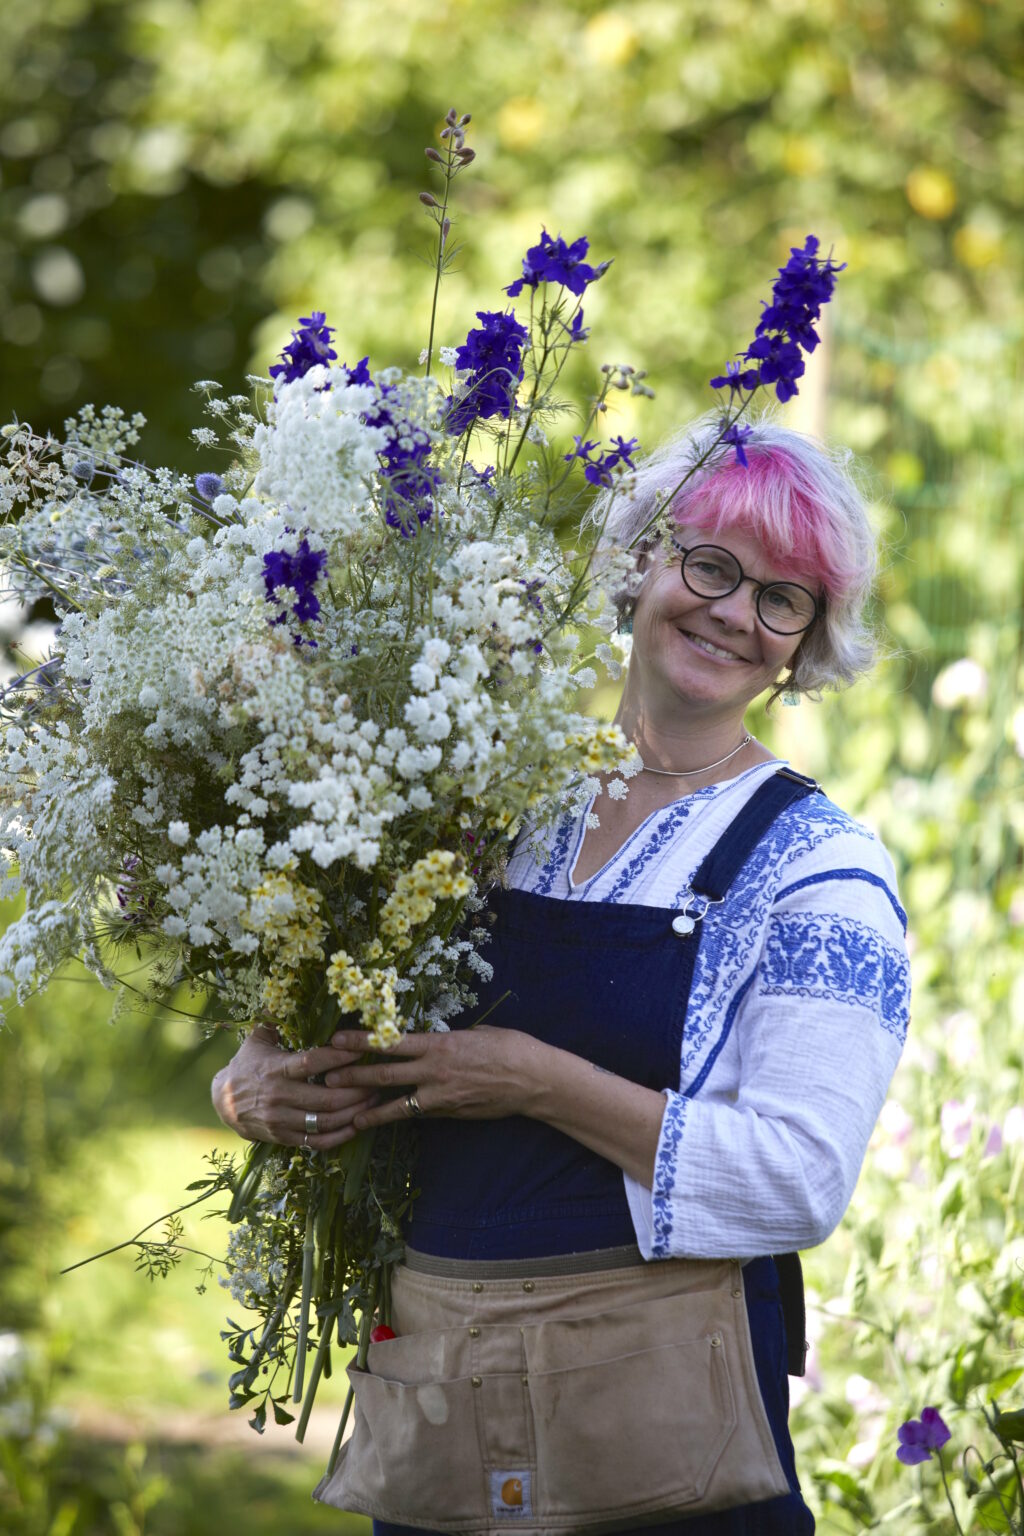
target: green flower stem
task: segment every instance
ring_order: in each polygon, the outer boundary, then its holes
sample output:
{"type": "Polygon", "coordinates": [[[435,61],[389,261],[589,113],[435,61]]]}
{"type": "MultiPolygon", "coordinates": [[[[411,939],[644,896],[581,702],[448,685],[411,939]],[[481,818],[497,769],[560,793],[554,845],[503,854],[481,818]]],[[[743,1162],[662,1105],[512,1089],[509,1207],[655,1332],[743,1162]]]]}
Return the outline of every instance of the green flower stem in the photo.
{"type": "Polygon", "coordinates": [[[321,1319],[321,1330],[319,1343],[304,1398],[301,1412],[295,1431],[295,1439],[301,1443],[304,1437],[325,1363],[328,1357],[333,1329],[333,1313],[321,1319]]]}
{"type": "Polygon", "coordinates": [[[312,1282],[315,1245],[314,1238],[316,1210],[312,1197],[307,1211],[305,1233],[303,1246],[302,1279],[293,1397],[294,1402],[302,1401],[312,1282]]]}
{"type": "Polygon", "coordinates": [[[444,225],[447,213],[451,185],[455,172],[454,136],[451,135],[447,145],[447,156],[444,167],[444,187],[443,200],[438,219],[438,250],[435,265],[435,277],[431,310],[425,377],[429,377],[432,363],[436,316],[439,294],[439,286],[444,267],[445,243],[444,225]]]}
{"type": "Polygon", "coordinates": [[[276,1337],[279,1325],[292,1301],[294,1295],[298,1271],[294,1265],[289,1272],[273,1312],[267,1321],[260,1339],[248,1363],[246,1380],[250,1385],[254,1380],[261,1361],[276,1337]]]}
{"type": "Polygon", "coordinates": [[[943,1455],[941,1449],[936,1449],[936,1455],[938,1460],[943,1487],[954,1521],[959,1536],[966,1536],[960,1524],[952,1498],[947,1478],[943,1455]]]}
{"type": "Polygon", "coordinates": [[[338,1428],[330,1455],[326,1471],[326,1475],[330,1476],[334,1469],[341,1446],[354,1398],[353,1390],[350,1384],[346,1397],[338,1428]]]}
{"type": "Polygon", "coordinates": [[[741,404],[735,414],[730,416],[727,411],[725,422],[719,435],[687,471],[673,489],[664,499],[656,513],[635,536],[629,547],[634,547],[645,537],[658,521],[665,509],[671,505],[679,491],[707,462],[721,445],[726,432],[739,420],[753,400],[754,391],[741,404]]]}
{"type": "Polygon", "coordinates": [[[365,1372],[372,1327],[376,1309],[380,1279],[379,1270],[372,1275],[367,1306],[360,1319],[360,1328],[355,1368],[365,1372]]]}
{"type": "Polygon", "coordinates": [[[256,1194],[263,1177],[266,1166],[274,1150],[272,1144],[264,1142],[255,1142],[250,1149],[239,1176],[227,1215],[228,1221],[234,1223],[238,1222],[256,1194]]]}

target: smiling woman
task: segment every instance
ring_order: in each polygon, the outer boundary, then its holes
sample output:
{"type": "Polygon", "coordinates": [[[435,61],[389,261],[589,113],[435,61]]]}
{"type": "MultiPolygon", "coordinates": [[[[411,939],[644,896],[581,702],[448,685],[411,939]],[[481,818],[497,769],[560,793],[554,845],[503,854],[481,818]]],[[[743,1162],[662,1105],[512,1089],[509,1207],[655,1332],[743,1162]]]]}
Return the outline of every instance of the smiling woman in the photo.
{"type": "Polygon", "coordinates": [[[418,1195],[404,1229],[405,1262],[395,1270],[390,1325],[353,1379],[355,1432],[314,1496],[334,1506],[374,1515],[377,1536],[500,1531],[511,1515],[528,1536],[602,1531],[628,1536],[653,1522],[669,1536],[808,1536],[815,1523],[800,1494],[787,1426],[788,1374],[803,1360],[800,1310],[783,1319],[777,1259],[825,1240],[845,1211],[906,1033],[908,999],[904,922],[889,858],[877,840],[750,735],[744,711],[765,690],[838,686],[867,665],[872,648],[861,616],[875,557],[864,505],[837,455],[766,422],[745,433],[746,464],[719,465],[689,482],[660,537],[637,542],[661,500],[708,445],[705,423],[639,468],[637,497],[608,497],[599,511],[611,541],[643,551],[622,607],[633,620],[633,650],[617,721],[643,760],[624,797],[607,778],[588,806],[542,835],[526,828],[509,860],[505,886],[489,893],[492,936],[476,1009],[442,1033],[410,1033],[383,1059],[359,1059],[365,1036],[343,1029],[324,1050],[290,1057],[251,1035],[216,1091],[221,1113],[247,1135],[275,1135],[274,1080],[308,1093],[307,1076],[322,1069],[331,1110],[325,1144],[341,1145],[366,1128],[413,1118],[419,1138],[418,1195]]]}

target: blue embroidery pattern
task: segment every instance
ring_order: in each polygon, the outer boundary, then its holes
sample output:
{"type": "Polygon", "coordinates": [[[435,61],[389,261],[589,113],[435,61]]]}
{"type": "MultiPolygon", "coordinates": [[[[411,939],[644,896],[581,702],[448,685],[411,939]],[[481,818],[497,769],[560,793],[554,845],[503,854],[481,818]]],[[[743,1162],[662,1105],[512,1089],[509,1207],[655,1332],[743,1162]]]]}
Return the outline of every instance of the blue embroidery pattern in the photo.
{"type": "Polygon", "coordinates": [[[759,986],[760,996],[794,995],[827,999],[878,1013],[882,1026],[902,1044],[906,1037],[909,1012],[909,975],[905,954],[883,940],[877,931],[853,919],[808,912],[779,915],[770,919],[759,986]]]}
{"type": "Polygon", "coordinates": [[[574,818],[565,815],[560,821],[547,859],[540,871],[537,882],[533,888],[534,892],[539,895],[550,895],[556,876],[561,872],[565,862],[571,836],[576,823],[574,818]]]}
{"type": "Polygon", "coordinates": [[[627,863],[606,894],[599,898],[604,902],[622,901],[626,893],[648,867],[670,844],[679,826],[687,819],[698,804],[714,795],[715,786],[709,786],[704,789],[673,803],[669,808],[669,812],[644,841],[638,854],[627,863]]]}
{"type": "Polygon", "coordinates": [[[792,883],[777,893],[776,900],[781,900],[787,896],[812,885],[839,880],[861,880],[883,890],[906,933],[908,922],[907,914],[884,879],[868,870],[857,868],[823,871],[810,875],[792,883]]]}
{"type": "Polygon", "coordinates": [[[677,1167],[689,1101],[681,1095],[669,1093],[663,1121],[652,1194],[652,1258],[672,1257],[671,1238],[673,1228],[671,1198],[677,1182],[677,1167]]]}
{"type": "Polygon", "coordinates": [[[874,842],[873,834],[820,794],[792,805],[776,819],[734,881],[726,902],[708,912],[694,971],[681,1062],[681,1091],[694,1093],[707,1075],[701,1071],[713,1037],[717,1035],[716,1057],[731,1026],[734,1010],[729,1006],[746,975],[752,970],[785,869],[794,861],[838,836],[856,836],[874,842]]]}

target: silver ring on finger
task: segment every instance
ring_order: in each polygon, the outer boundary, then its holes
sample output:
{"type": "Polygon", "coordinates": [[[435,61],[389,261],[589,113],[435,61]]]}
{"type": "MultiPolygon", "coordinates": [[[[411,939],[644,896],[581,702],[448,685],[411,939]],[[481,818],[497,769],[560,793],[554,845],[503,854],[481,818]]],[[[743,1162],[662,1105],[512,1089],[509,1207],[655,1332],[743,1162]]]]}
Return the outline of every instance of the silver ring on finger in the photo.
{"type": "Polygon", "coordinates": [[[419,1102],[415,1091],[411,1091],[405,1098],[404,1103],[407,1114],[411,1117],[416,1118],[423,1117],[425,1112],[419,1102]]]}
{"type": "Polygon", "coordinates": [[[317,1134],[319,1129],[318,1124],[318,1116],[316,1112],[310,1111],[305,1112],[305,1130],[307,1137],[311,1134],[317,1134]]]}

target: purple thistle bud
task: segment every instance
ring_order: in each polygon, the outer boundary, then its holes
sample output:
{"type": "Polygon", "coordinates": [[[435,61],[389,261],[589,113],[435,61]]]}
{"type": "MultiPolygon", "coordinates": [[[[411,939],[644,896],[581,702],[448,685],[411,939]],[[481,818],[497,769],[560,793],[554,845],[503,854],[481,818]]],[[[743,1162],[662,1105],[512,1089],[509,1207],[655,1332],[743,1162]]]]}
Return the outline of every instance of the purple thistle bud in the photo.
{"type": "Polygon", "coordinates": [[[194,482],[198,494],[205,500],[211,502],[224,493],[226,488],[221,477],[211,472],[205,472],[196,476],[194,482]]]}
{"type": "Polygon", "coordinates": [[[436,198],[430,193],[425,191],[419,193],[419,200],[425,207],[435,208],[440,206],[436,198]]]}
{"type": "Polygon", "coordinates": [[[436,163],[440,164],[444,164],[443,156],[434,148],[431,146],[425,148],[424,152],[427,158],[436,163]]]}

